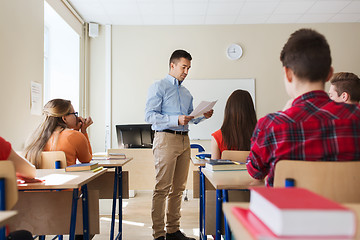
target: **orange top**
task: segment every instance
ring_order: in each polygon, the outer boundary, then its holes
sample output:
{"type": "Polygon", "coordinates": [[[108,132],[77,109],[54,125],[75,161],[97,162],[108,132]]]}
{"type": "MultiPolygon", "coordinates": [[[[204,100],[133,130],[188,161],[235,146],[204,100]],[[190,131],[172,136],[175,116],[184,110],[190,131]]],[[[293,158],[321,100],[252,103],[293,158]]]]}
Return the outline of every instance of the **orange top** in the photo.
{"type": "Polygon", "coordinates": [[[78,131],[70,129],[66,129],[60,132],[58,131],[54,131],[44,148],[43,151],[64,151],[66,156],[67,162],[67,166],[71,165],[76,164],[76,158],[82,163],[87,163],[91,161],[92,157],[92,151],[91,147],[87,133],[84,134],[78,131]]]}

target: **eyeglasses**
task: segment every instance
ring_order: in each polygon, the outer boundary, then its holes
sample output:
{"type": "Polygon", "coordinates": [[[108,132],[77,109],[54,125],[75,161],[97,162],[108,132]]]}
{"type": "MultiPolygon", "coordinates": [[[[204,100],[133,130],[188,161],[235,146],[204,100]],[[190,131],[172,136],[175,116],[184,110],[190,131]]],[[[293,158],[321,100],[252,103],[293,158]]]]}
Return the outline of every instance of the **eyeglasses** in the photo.
{"type": "Polygon", "coordinates": [[[76,116],[77,118],[78,116],[78,112],[71,112],[73,113],[69,113],[66,115],[71,115],[72,114],[76,116]]]}

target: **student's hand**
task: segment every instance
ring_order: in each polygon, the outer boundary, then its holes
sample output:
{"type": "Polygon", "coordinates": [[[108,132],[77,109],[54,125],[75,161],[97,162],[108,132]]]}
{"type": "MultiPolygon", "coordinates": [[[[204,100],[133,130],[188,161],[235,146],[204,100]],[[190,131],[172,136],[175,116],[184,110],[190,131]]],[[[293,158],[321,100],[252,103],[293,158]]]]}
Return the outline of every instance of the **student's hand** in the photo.
{"type": "Polygon", "coordinates": [[[37,178],[29,178],[22,176],[18,174],[16,174],[17,178],[17,182],[18,184],[31,183],[41,183],[45,181],[46,180],[44,180],[37,178]]]}
{"type": "Polygon", "coordinates": [[[210,118],[213,114],[213,109],[211,109],[211,110],[203,114],[206,119],[210,118]]]}
{"type": "Polygon", "coordinates": [[[85,118],[79,117],[79,121],[81,121],[81,131],[82,133],[86,133],[86,130],[93,122],[90,116],[87,118],[85,118]]]}
{"type": "Polygon", "coordinates": [[[178,118],[178,124],[181,125],[187,125],[189,121],[193,119],[194,117],[195,116],[180,115],[178,118]]]}

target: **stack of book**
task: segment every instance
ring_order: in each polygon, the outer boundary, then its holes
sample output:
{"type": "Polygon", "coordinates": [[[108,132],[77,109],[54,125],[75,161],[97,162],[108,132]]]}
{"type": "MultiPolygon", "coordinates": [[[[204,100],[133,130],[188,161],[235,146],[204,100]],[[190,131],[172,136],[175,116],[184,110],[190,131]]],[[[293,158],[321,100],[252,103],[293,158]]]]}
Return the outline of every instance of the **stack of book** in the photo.
{"type": "Polygon", "coordinates": [[[347,208],[339,204],[305,189],[299,188],[261,188],[252,188],[249,209],[235,207],[231,210],[238,219],[255,239],[351,239],[354,235],[356,231],[356,217],[354,212],[347,208]]]}
{"type": "Polygon", "coordinates": [[[205,168],[212,171],[216,171],[233,170],[246,170],[246,165],[247,164],[225,159],[212,159],[205,163],[205,168]]]}
{"type": "MultiPolygon", "coordinates": [[[[66,172],[75,171],[82,171],[93,170],[93,171],[99,168],[98,163],[94,162],[90,162],[92,163],[84,163],[71,165],[66,167],[65,170],[66,172]]],[[[102,168],[101,166],[100,168],[102,168]]]]}
{"type": "Polygon", "coordinates": [[[117,160],[126,159],[126,155],[123,153],[108,153],[108,160],[117,160]]]}

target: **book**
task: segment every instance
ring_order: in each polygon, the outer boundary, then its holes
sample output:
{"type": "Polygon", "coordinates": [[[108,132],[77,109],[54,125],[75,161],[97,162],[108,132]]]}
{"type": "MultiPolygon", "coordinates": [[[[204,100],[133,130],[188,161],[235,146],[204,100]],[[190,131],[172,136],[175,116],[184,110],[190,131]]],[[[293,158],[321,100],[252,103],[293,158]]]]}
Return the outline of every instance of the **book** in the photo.
{"type": "Polygon", "coordinates": [[[96,152],[98,153],[93,153],[92,156],[92,160],[107,160],[108,156],[106,152],[96,152]]]}
{"type": "Polygon", "coordinates": [[[349,236],[312,236],[308,237],[304,236],[278,236],[273,233],[253,212],[248,209],[243,208],[239,207],[233,207],[231,210],[234,215],[242,224],[248,231],[252,237],[256,240],[348,240],[353,238],[349,236]]]}
{"type": "Polygon", "coordinates": [[[113,160],[126,159],[126,155],[123,153],[109,153],[107,159],[109,160],[113,160]]]}
{"type": "Polygon", "coordinates": [[[83,171],[96,169],[98,167],[98,163],[83,163],[81,164],[77,164],[71,165],[66,167],[65,170],[66,172],[73,171],[83,171]]]}
{"type": "Polygon", "coordinates": [[[356,217],[353,211],[333,201],[305,189],[292,187],[290,188],[273,188],[260,187],[251,189],[249,210],[255,215],[277,236],[292,237],[290,236],[305,237],[338,237],[342,238],[347,237],[351,237],[355,234],[356,228],[356,217]]]}
{"type": "Polygon", "coordinates": [[[235,170],[246,170],[246,163],[235,162],[235,161],[224,159],[212,159],[205,163],[205,168],[212,171],[235,170]]]}

